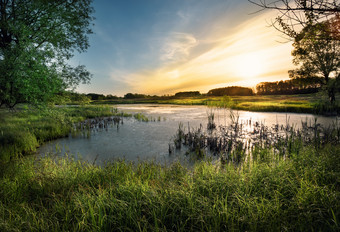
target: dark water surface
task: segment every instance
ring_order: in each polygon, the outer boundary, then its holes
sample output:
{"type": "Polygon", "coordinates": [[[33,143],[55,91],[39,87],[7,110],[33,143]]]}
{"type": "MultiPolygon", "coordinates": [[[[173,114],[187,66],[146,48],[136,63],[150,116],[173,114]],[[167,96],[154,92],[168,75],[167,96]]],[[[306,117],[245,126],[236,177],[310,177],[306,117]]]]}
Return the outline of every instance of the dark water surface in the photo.
{"type": "MultiPolygon", "coordinates": [[[[138,121],[134,118],[124,118],[123,124],[118,127],[112,126],[107,129],[101,129],[93,130],[90,136],[80,136],[64,138],[49,142],[38,149],[38,154],[54,153],[59,155],[63,155],[67,154],[82,158],[91,162],[95,161],[99,164],[117,158],[122,158],[130,161],[151,160],[165,164],[170,163],[178,159],[182,159],[184,151],[179,151],[169,155],[169,145],[172,141],[180,123],[183,124],[184,129],[201,127],[206,128],[208,121],[208,115],[213,113],[215,117],[215,123],[218,125],[227,125],[231,122],[230,111],[223,109],[215,109],[204,106],[159,105],[155,104],[140,104],[138,105],[122,105],[114,106],[120,111],[131,113],[142,113],[150,118],[152,117],[156,121],[142,122],[138,121]]],[[[323,126],[329,126],[335,122],[336,117],[327,117],[308,114],[284,113],[261,112],[233,111],[234,118],[239,118],[239,123],[253,123],[258,122],[270,126],[274,124],[286,125],[287,124],[292,125],[296,128],[301,128],[301,121],[306,121],[312,125],[315,123],[315,119],[323,126]]]]}

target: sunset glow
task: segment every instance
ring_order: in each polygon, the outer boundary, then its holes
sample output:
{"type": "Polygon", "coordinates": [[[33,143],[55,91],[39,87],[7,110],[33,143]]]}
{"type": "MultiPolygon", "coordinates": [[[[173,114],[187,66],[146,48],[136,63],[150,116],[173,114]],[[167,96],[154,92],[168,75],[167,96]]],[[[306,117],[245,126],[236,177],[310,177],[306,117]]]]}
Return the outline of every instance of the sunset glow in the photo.
{"type": "MultiPolygon", "coordinates": [[[[213,0],[210,5],[204,2],[196,5],[192,5],[178,1],[163,1],[172,6],[171,10],[163,9],[160,14],[151,13],[152,20],[148,18],[138,23],[139,28],[132,28],[136,23],[125,15],[121,15],[122,21],[121,25],[114,19],[109,19],[104,14],[106,10],[103,5],[98,5],[96,10],[98,21],[94,29],[93,41],[88,53],[77,56],[78,62],[85,63],[94,75],[94,80],[91,85],[84,85],[79,88],[79,92],[94,92],[121,96],[128,92],[148,94],[173,94],[180,91],[199,91],[204,93],[213,88],[237,85],[248,87],[254,87],[258,83],[264,81],[275,81],[288,79],[288,70],[294,68],[291,61],[291,42],[282,43],[279,33],[267,23],[276,16],[274,12],[265,12],[261,14],[250,14],[255,11],[252,5],[247,2],[213,0]],[[204,9],[209,6],[209,10],[204,9]]],[[[154,5],[149,5],[149,10],[153,9],[154,5]]],[[[127,7],[123,3],[121,7],[127,7]]]]}

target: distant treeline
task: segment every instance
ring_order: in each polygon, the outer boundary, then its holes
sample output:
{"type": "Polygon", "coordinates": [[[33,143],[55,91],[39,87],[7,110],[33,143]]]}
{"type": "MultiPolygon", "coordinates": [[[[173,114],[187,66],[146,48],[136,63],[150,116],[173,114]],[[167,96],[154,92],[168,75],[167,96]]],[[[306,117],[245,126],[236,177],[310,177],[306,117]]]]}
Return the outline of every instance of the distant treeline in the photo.
{"type": "Polygon", "coordinates": [[[209,91],[207,95],[210,96],[222,96],[226,95],[231,96],[249,96],[253,95],[253,90],[250,88],[243,87],[237,86],[232,86],[230,87],[218,88],[210,90],[209,91]]]}
{"type": "Polygon", "coordinates": [[[184,92],[179,92],[175,94],[175,97],[192,97],[199,96],[201,95],[199,91],[188,91],[184,92]]]}
{"type": "MultiPolygon", "coordinates": [[[[242,87],[238,86],[233,86],[229,87],[219,88],[209,90],[207,94],[202,94],[198,91],[188,91],[178,92],[174,95],[166,95],[162,96],[141,94],[137,93],[128,93],[123,96],[125,97],[120,97],[110,94],[108,95],[92,93],[86,94],[68,93],[68,98],[74,101],[87,101],[85,98],[96,101],[97,100],[104,100],[127,99],[168,99],[182,97],[196,97],[208,95],[209,96],[250,96],[255,94],[251,88],[242,87]]],[[[257,84],[256,89],[256,94],[259,95],[294,94],[300,94],[313,93],[318,92],[321,86],[322,79],[318,78],[297,78],[288,80],[273,82],[264,82],[257,84]]]]}
{"type": "Polygon", "coordinates": [[[92,93],[86,94],[87,98],[88,97],[92,100],[108,100],[119,99],[120,97],[113,95],[109,94],[107,95],[92,93]]]}
{"type": "Polygon", "coordinates": [[[297,79],[292,79],[284,81],[270,82],[264,82],[257,84],[256,89],[256,93],[259,95],[266,95],[287,94],[302,94],[313,93],[318,92],[321,86],[322,80],[318,78],[295,78],[297,79]]]}
{"type": "Polygon", "coordinates": [[[151,98],[156,96],[145,95],[145,94],[132,93],[128,93],[123,96],[125,97],[119,97],[115,95],[110,95],[112,94],[107,95],[91,93],[86,95],[89,97],[90,97],[91,100],[107,100],[124,99],[134,99],[147,98],[151,98]]]}
{"type": "Polygon", "coordinates": [[[90,98],[92,100],[108,100],[125,99],[132,99],[155,98],[170,97],[168,96],[164,96],[150,95],[135,93],[128,93],[123,96],[125,97],[117,97],[119,96],[108,94],[110,95],[98,94],[94,93],[90,93],[85,95],[90,98]]]}

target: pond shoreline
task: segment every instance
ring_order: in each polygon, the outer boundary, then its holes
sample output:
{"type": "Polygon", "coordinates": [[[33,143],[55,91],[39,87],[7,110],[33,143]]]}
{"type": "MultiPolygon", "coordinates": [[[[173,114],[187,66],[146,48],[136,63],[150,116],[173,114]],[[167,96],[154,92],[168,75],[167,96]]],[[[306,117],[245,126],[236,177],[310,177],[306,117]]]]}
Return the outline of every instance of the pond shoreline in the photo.
{"type": "MultiPolygon", "coordinates": [[[[99,162],[119,157],[138,162],[145,159],[157,160],[161,160],[165,162],[172,162],[176,156],[173,154],[169,157],[169,153],[175,153],[173,139],[177,132],[179,125],[182,124],[184,130],[188,131],[188,129],[193,131],[200,127],[205,130],[208,123],[209,115],[213,116],[216,128],[225,127],[231,123],[230,118],[230,113],[238,118],[240,125],[245,124],[252,128],[253,124],[264,125],[269,128],[275,125],[279,124],[280,128],[288,126],[296,129],[300,129],[303,122],[311,126],[315,123],[325,126],[331,125],[336,118],[325,117],[308,114],[288,113],[281,113],[240,111],[203,106],[148,104],[127,104],[123,105],[116,105],[117,111],[135,116],[131,119],[124,120],[124,124],[116,128],[107,127],[92,134],[88,131],[86,136],[71,138],[64,138],[52,141],[38,149],[41,154],[55,151],[58,146],[58,154],[75,154],[80,153],[85,160],[91,161],[95,159],[99,162]],[[316,122],[314,117],[318,118],[316,122]]],[[[179,157],[184,156],[184,152],[179,157]]]]}
{"type": "MultiPolygon", "coordinates": [[[[299,95],[265,95],[243,96],[228,96],[230,102],[229,107],[236,110],[242,110],[256,112],[275,112],[298,113],[310,113],[320,115],[333,116],[340,115],[340,105],[338,104],[331,107],[327,102],[321,103],[320,101],[320,97],[315,94],[301,94],[299,95]]],[[[216,97],[166,97],[134,99],[99,100],[92,101],[91,104],[113,104],[117,105],[124,104],[163,104],[186,105],[217,105],[221,107],[226,103],[222,103],[227,96],[216,97]]]]}
{"type": "MultiPolygon", "coordinates": [[[[115,160],[102,166],[69,157],[33,156],[21,157],[6,163],[0,163],[0,231],[108,231],[114,229],[125,231],[273,231],[281,230],[296,231],[318,230],[323,231],[338,231],[340,218],[339,194],[340,156],[340,146],[330,142],[326,144],[318,142],[321,146],[309,145],[297,150],[293,143],[287,150],[288,154],[284,156],[264,148],[257,151],[258,156],[238,166],[234,162],[222,161],[214,163],[199,159],[190,169],[176,162],[168,166],[158,164],[152,161],[135,163],[124,160],[115,160]]],[[[117,110],[112,111],[112,107],[99,107],[89,106],[81,108],[77,107],[56,109],[51,120],[37,113],[27,112],[5,120],[7,127],[0,125],[0,130],[6,133],[12,128],[14,138],[27,139],[31,137],[23,137],[25,133],[46,139],[58,135],[58,123],[70,117],[72,123],[92,117],[109,116],[117,110]],[[56,116],[58,111],[65,114],[56,116]],[[49,134],[41,133],[48,130],[49,134]]],[[[199,120],[206,116],[202,110],[207,108],[201,106],[201,113],[197,114],[193,107],[189,106],[184,110],[197,120],[196,126],[200,124],[199,120]]],[[[168,109],[163,109],[164,113],[177,115],[179,120],[185,118],[181,113],[179,105],[168,109]]],[[[150,122],[136,122],[134,126],[152,125],[150,122]]],[[[279,114],[277,121],[284,121],[284,114],[279,114]]],[[[158,107],[151,106],[146,109],[158,111],[158,107]]],[[[255,113],[241,111],[241,116],[246,113],[250,115],[255,113]]],[[[124,125],[128,126],[127,120],[124,119],[124,125]]],[[[59,135],[68,130],[67,126],[59,135]]],[[[167,117],[166,122],[170,121],[172,117],[167,117]]]]}

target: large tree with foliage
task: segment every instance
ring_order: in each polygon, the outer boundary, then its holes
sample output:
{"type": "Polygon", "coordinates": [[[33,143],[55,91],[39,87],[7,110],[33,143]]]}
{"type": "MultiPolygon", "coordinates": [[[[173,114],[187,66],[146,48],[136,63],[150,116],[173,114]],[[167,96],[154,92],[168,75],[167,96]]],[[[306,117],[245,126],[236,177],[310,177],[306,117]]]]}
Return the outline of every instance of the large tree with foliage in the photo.
{"type": "Polygon", "coordinates": [[[86,51],[89,45],[88,40],[88,35],[92,33],[90,28],[93,16],[92,0],[65,0],[61,1],[53,0],[0,0],[0,104],[12,107],[21,102],[26,102],[34,104],[47,103],[58,92],[68,88],[72,88],[81,82],[88,82],[91,76],[89,72],[81,65],[73,67],[68,64],[68,60],[72,57],[75,51],[82,52],[86,51]]]}
{"type": "Polygon", "coordinates": [[[273,1],[257,0],[248,0],[252,3],[264,9],[273,9],[278,11],[279,13],[272,25],[277,29],[282,32],[294,41],[292,54],[294,58],[292,62],[300,67],[289,71],[289,77],[302,79],[318,78],[322,77],[322,83],[327,90],[329,99],[333,104],[335,101],[335,93],[340,89],[339,85],[340,79],[339,73],[340,67],[340,2],[339,0],[277,0],[273,1]]]}
{"type": "Polygon", "coordinates": [[[333,18],[324,22],[313,24],[312,22],[308,25],[299,33],[297,35],[293,44],[294,48],[292,52],[294,58],[292,62],[296,65],[300,65],[298,69],[289,71],[291,78],[303,77],[308,78],[313,77],[322,77],[323,82],[328,88],[328,95],[332,104],[335,100],[335,95],[336,89],[335,83],[337,80],[340,73],[340,41],[338,33],[335,33],[335,27],[340,24],[340,18],[338,15],[333,18]]]}

